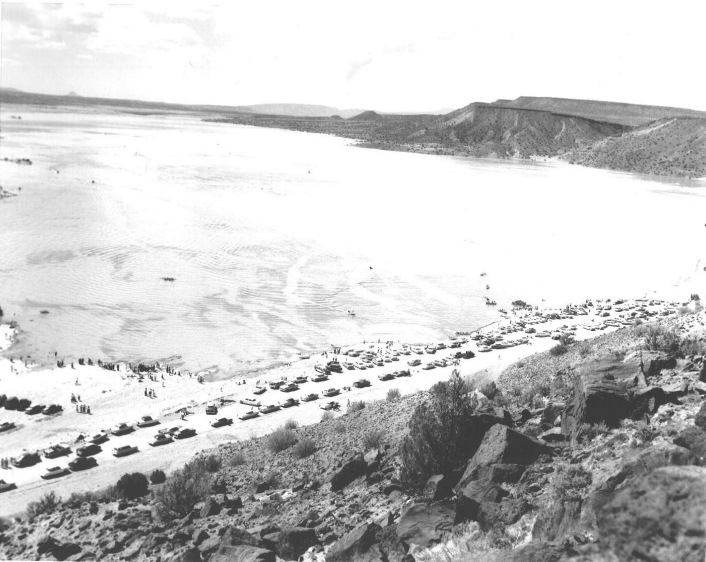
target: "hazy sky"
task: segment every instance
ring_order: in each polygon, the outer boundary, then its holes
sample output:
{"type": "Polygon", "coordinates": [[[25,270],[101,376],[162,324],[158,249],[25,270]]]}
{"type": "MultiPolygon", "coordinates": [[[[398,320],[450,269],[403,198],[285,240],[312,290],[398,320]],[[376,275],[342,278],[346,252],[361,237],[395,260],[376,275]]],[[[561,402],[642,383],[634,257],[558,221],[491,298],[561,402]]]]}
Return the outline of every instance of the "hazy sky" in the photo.
{"type": "Polygon", "coordinates": [[[234,105],[278,102],[305,103],[387,111],[418,111],[460,107],[472,102],[529,95],[595,99],[682,107],[706,110],[705,1],[636,2],[612,1],[568,2],[514,1],[458,2],[311,2],[292,0],[285,2],[251,2],[201,8],[194,4],[81,5],[2,3],[2,86],[44,93],[126,98],[172,102],[234,105]]]}

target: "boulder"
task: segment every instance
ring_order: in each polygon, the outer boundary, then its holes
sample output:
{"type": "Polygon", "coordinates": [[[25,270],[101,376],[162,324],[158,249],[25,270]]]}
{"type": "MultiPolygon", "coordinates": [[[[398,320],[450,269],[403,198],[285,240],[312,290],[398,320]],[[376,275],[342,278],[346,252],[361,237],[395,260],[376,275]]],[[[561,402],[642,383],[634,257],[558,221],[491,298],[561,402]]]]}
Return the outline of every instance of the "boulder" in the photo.
{"type": "Polygon", "coordinates": [[[296,559],[313,546],[320,544],[315,532],[313,528],[289,527],[284,527],[280,532],[276,550],[279,556],[286,559],[296,559]]]}
{"type": "Polygon", "coordinates": [[[330,548],[326,555],[326,562],[349,562],[367,559],[373,559],[376,554],[374,546],[377,541],[376,537],[381,528],[379,525],[372,523],[364,523],[343,536],[330,548]]]}
{"type": "Polygon", "coordinates": [[[363,457],[357,456],[343,465],[333,476],[331,482],[331,490],[335,492],[343,489],[356,479],[365,475],[367,464],[363,457]]]}
{"type": "Polygon", "coordinates": [[[559,540],[579,530],[582,504],[582,500],[578,498],[573,498],[567,499],[561,498],[557,498],[545,508],[540,510],[532,530],[532,538],[536,540],[547,541],[552,541],[559,540]]]}
{"type": "Polygon", "coordinates": [[[204,518],[217,515],[221,512],[221,506],[217,500],[213,497],[209,497],[203,502],[203,506],[200,511],[200,517],[204,518]]]}
{"type": "Polygon", "coordinates": [[[620,485],[629,480],[649,473],[658,468],[668,466],[681,466],[690,464],[692,458],[689,450],[679,446],[665,444],[651,447],[630,458],[625,459],[621,467],[616,471],[601,479],[594,482],[584,503],[581,516],[581,528],[589,529],[597,535],[597,514],[602,510],[603,506],[611,500],[615,491],[620,485]]]}
{"type": "Polygon", "coordinates": [[[449,478],[444,475],[433,475],[428,480],[423,490],[423,496],[433,501],[437,501],[449,497],[453,492],[453,487],[449,478]]]}
{"type": "Polygon", "coordinates": [[[649,386],[635,389],[631,397],[630,412],[631,419],[643,419],[645,415],[653,415],[663,404],[682,404],[678,399],[687,393],[684,391],[665,392],[663,388],[659,386],[649,386]]]}
{"type": "MultiPolygon", "coordinates": [[[[561,560],[565,560],[564,555],[567,549],[563,544],[555,543],[536,542],[534,541],[526,545],[517,548],[513,550],[500,551],[498,555],[494,560],[496,562],[558,562],[561,560]]],[[[595,558],[592,562],[605,562],[595,558]]]]}
{"type": "Polygon", "coordinates": [[[494,464],[509,464],[528,465],[533,463],[543,454],[551,454],[551,449],[546,445],[540,443],[504,425],[496,424],[487,431],[479,447],[467,466],[465,471],[456,488],[457,492],[463,488],[471,481],[477,479],[480,469],[494,464]]]}
{"type": "Polygon", "coordinates": [[[264,546],[263,540],[255,536],[240,528],[229,526],[224,532],[219,542],[220,546],[251,546],[261,548],[264,546]]]}
{"type": "Polygon", "coordinates": [[[483,530],[488,530],[494,528],[504,528],[517,522],[530,508],[529,504],[523,499],[506,499],[498,503],[486,501],[480,503],[478,510],[477,520],[483,530]]]}
{"type": "Polygon", "coordinates": [[[572,435],[579,424],[586,423],[593,425],[603,422],[610,427],[617,428],[621,420],[629,417],[631,410],[627,389],[637,386],[637,374],[639,370],[633,365],[613,360],[602,359],[586,362],[575,371],[573,396],[563,413],[561,422],[562,432],[566,435],[572,435]]]}
{"type": "Polygon", "coordinates": [[[184,551],[184,552],[179,559],[179,562],[202,562],[202,558],[199,549],[195,547],[193,547],[184,551]]]}
{"type": "Polygon", "coordinates": [[[269,490],[271,486],[269,482],[254,482],[249,489],[249,494],[259,494],[269,490]]]}
{"type": "Polygon", "coordinates": [[[221,546],[211,557],[208,562],[276,562],[276,556],[274,552],[257,547],[240,545],[242,546],[221,546]]]}
{"type": "Polygon", "coordinates": [[[79,553],[82,549],[78,544],[72,543],[63,543],[55,539],[51,535],[46,535],[37,542],[37,553],[40,555],[47,554],[51,554],[58,560],[64,560],[79,553]]]}
{"type": "Polygon", "coordinates": [[[504,498],[508,496],[508,492],[499,487],[498,485],[487,480],[473,480],[458,491],[458,500],[456,506],[456,513],[455,522],[461,522],[469,520],[477,520],[481,503],[485,502],[490,503],[500,502],[504,498]]]}
{"type": "Polygon", "coordinates": [[[694,424],[702,430],[706,431],[706,403],[705,401],[700,409],[697,413],[695,417],[694,424]]]}
{"type": "Polygon", "coordinates": [[[631,482],[606,505],[599,515],[598,524],[603,548],[613,554],[620,560],[658,560],[662,562],[702,562],[704,558],[704,530],[706,526],[706,468],[691,466],[671,466],[658,469],[631,482]]]}
{"type": "Polygon", "coordinates": [[[456,507],[453,501],[446,500],[432,503],[413,503],[403,510],[397,525],[397,538],[408,548],[413,544],[423,548],[439,543],[445,535],[451,531],[456,519],[456,507]]]}
{"type": "Polygon", "coordinates": [[[706,461],[706,433],[697,426],[690,426],[681,432],[674,440],[674,444],[687,449],[691,452],[691,454],[702,462],[706,461]]]}

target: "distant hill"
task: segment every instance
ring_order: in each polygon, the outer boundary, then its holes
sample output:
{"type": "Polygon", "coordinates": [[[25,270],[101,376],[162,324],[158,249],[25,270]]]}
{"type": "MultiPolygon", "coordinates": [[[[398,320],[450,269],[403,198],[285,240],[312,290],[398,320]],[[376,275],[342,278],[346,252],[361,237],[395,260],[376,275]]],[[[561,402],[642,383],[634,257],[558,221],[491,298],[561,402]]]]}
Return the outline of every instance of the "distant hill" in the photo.
{"type": "Polygon", "coordinates": [[[382,116],[374,111],[365,111],[349,118],[352,121],[379,121],[384,120],[382,116]]]}
{"type": "Polygon", "coordinates": [[[69,92],[68,96],[72,96],[76,97],[79,95],[76,92],[72,91],[70,92],[69,92]]]}
{"type": "Polygon", "coordinates": [[[362,111],[358,109],[341,109],[333,107],[318,105],[296,104],[282,104],[260,104],[241,106],[235,106],[239,109],[245,109],[252,112],[260,114],[289,116],[298,117],[328,117],[336,115],[346,118],[354,116],[362,111]]]}
{"type": "Polygon", "coordinates": [[[527,97],[523,96],[513,100],[498,100],[491,105],[521,109],[532,109],[579,116],[597,120],[610,122],[633,126],[640,126],[655,120],[670,117],[695,117],[706,118],[706,112],[669,107],[640,105],[624,103],[584,100],[544,97],[527,97]]]}
{"type": "Polygon", "coordinates": [[[470,149],[472,153],[481,156],[513,156],[527,158],[534,156],[551,156],[581,147],[606,137],[623,133],[628,127],[620,124],[601,122],[571,115],[557,114],[545,111],[500,107],[488,104],[474,103],[438,119],[430,126],[414,134],[413,141],[439,143],[445,146],[456,146],[461,145],[470,149]]]}

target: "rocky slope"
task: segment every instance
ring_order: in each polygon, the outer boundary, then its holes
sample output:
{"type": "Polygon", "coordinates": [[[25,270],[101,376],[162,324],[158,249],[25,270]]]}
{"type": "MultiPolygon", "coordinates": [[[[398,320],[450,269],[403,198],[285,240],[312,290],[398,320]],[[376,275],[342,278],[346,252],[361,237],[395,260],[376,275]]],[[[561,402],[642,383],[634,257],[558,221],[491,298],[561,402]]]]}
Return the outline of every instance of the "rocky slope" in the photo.
{"type": "Polygon", "coordinates": [[[689,177],[706,177],[706,119],[680,117],[661,119],[619,135],[602,139],[585,148],[579,148],[561,157],[570,163],[594,167],[650,174],[689,177]]]}
{"type": "MultiPolygon", "coordinates": [[[[509,368],[499,380],[500,391],[488,384],[468,395],[475,408],[470,422],[478,442],[475,451],[457,470],[432,476],[420,492],[403,488],[400,449],[415,407],[428,400],[428,394],[369,404],[360,410],[311,426],[291,428],[289,445],[273,448],[272,436],[226,444],[199,456],[192,465],[206,467],[210,490],[178,517],[166,518],[160,496],[180,475],[171,475],[165,484],[155,484],[144,498],[128,501],[117,498],[114,491],[100,496],[73,497],[30,518],[1,525],[0,558],[212,561],[240,560],[419,561],[612,561],[649,560],[690,562],[704,559],[706,514],[706,409],[705,312],[680,316],[670,323],[625,329],[590,341],[568,345],[565,352],[539,354],[509,368]],[[313,444],[308,456],[301,454],[302,443],[313,444]]],[[[185,479],[182,495],[187,497],[189,479],[185,479]]],[[[192,482],[201,473],[188,472],[192,482]]]]}

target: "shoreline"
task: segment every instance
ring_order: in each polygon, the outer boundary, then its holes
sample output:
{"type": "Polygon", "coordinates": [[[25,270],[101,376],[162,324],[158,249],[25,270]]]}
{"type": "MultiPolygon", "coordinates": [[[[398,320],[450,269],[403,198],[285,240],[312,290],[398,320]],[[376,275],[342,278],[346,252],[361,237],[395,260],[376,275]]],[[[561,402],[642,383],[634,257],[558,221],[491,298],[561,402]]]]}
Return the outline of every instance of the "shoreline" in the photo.
{"type": "MultiPolygon", "coordinates": [[[[536,322],[536,332],[572,327],[577,341],[619,329],[617,324],[596,332],[581,327],[621,318],[612,311],[609,318],[589,314],[546,320],[533,310],[511,315],[470,332],[470,337],[446,338],[441,343],[450,344],[468,340],[458,348],[445,347],[432,354],[402,353],[404,343],[369,343],[341,347],[341,354],[332,354],[330,350],[261,372],[248,378],[236,376],[225,379],[199,382],[194,373],[177,375],[160,368],[140,382],[121,364],[118,370],[107,370],[95,365],[58,368],[35,368],[0,356],[0,385],[6,395],[30,399],[36,404],[60,403],[64,412],[50,416],[29,416],[21,412],[0,410],[0,418],[15,423],[17,427],[0,435],[4,457],[16,457],[24,452],[41,451],[52,445],[62,444],[72,448],[81,446],[81,436],[87,438],[121,423],[135,423],[141,416],[148,415],[160,420],[163,428],[177,425],[196,428],[196,437],[169,445],[169,455],[148,445],[156,428],[141,429],[122,437],[111,437],[97,456],[99,466],[75,477],[46,482],[39,478],[48,466],[64,466],[70,458],[46,459],[32,467],[3,471],[1,478],[18,485],[18,489],[4,494],[0,516],[18,513],[30,501],[35,501],[51,488],[64,496],[76,491],[94,490],[114,483],[117,474],[127,471],[175,470],[200,451],[225,442],[233,442],[269,433],[291,418],[304,425],[320,422],[323,411],[319,406],[332,400],[337,401],[345,413],[347,401],[383,401],[388,391],[395,387],[405,396],[425,391],[457,369],[464,376],[494,381],[506,367],[529,355],[548,350],[558,343],[549,337],[539,337],[521,330],[510,332],[509,327],[521,320],[536,322]],[[306,381],[297,392],[283,393],[269,388],[258,398],[262,404],[277,404],[290,397],[300,399],[308,393],[336,387],[340,393],[331,399],[324,397],[245,422],[236,418],[251,408],[238,402],[246,396],[252,396],[257,384],[314,375],[316,365],[323,365],[334,356],[341,362],[360,359],[344,355],[351,349],[372,351],[379,357],[400,351],[398,358],[366,370],[344,368],[324,383],[306,381]],[[510,342],[526,338],[527,342],[483,353],[474,337],[507,331],[503,341],[510,342]],[[205,405],[218,405],[218,417],[225,416],[235,420],[227,429],[214,429],[209,425],[214,418],[205,414],[205,405]],[[117,459],[110,455],[111,447],[124,444],[139,446],[139,454],[117,459]],[[91,415],[77,413],[68,397],[74,393],[81,397],[81,403],[91,406],[91,415]],[[386,381],[379,378],[399,370],[409,370],[411,375],[386,381]],[[455,352],[473,351],[473,359],[453,359],[455,352]],[[355,388],[352,383],[363,378],[372,382],[369,387],[355,388]],[[431,361],[443,362],[449,360],[445,365],[426,370],[424,366],[431,361]],[[407,361],[420,358],[422,365],[409,367],[407,361]],[[182,407],[190,412],[185,420],[180,419],[182,407]],[[154,397],[147,397],[148,390],[154,391],[154,397]]],[[[15,333],[7,323],[0,326],[0,342],[8,343],[15,333]]],[[[656,310],[668,309],[672,304],[652,307],[656,310]]]]}

